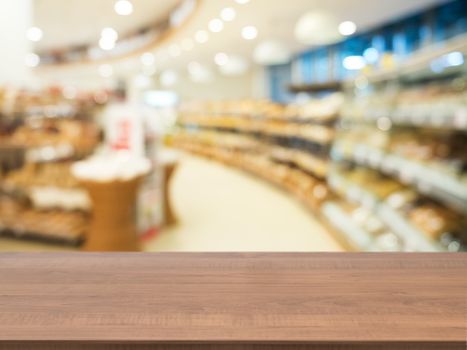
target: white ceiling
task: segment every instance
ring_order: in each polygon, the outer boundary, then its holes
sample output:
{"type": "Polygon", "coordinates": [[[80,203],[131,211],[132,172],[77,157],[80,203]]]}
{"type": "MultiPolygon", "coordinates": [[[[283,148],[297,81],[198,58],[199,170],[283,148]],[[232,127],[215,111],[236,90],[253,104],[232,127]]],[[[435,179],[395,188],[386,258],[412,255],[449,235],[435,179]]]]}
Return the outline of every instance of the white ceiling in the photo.
{"type": "Polygon", "coordinates": [[[251,0],[248,4],[240,5],[233,0],[203,0],[199,14],[191,23],[172,40],[179,43],[185,37],[193,37],[197,29],[206,29],[209,20],[219,16],[219,12],[226,6],[234,7],[237,11],[237,18],[232,22],[226,23],[223,31],[219,33],[210,33],[210,38],[207,44],[197,44],[193,50],[184,53],[174,61],[170,59],[170,65],[178,64],[182,66],[194,59],[205,61],[212,61],[212,57],[216,52],[223,51],[227,53],[240,54],[250,57],[254,48],[259,41],[272,38],[281,39],[295,52],[307,48],[294,39],[294,25],[303,13],[314,10],[327,11],[335,15],[339,21],[351,20],[356,23],[360,32],[395,19],[405,15],[441,2],[440,0],[290,0],[251,0]],[[248,41],[241,38],[241,28],[247,25],[254,25],[259,29],[258,39],[248,41]]]}
{"type": "MultiPolygon", "coordinates": [[[[214,67],[213,57],[218,52],[241,55],[251,60],[253,49],[261,40],[273,38],[282,40],[294,52],[305,50],[306,46],[297,42],[294,38],[294,27],[299,17],[307,11],[322,10],[332,12],[339,21],[351,20],[358,25],[358,33],[445,1],[441,0],[279,0],[252,0],[246,4],[238,4],[233,0],[200,0],[201,4],[199,10],[189,23],[178,31],[168,42],[152,51],[156,56],[156,66],[159,71],[168,68],[186,72],[187,63],[195,61],[214,67]],[[234,21],[226,23],[222,33],[209,33],[209,41],[204,44],[195,43],[194,48],[174,58],[168,54],[168,47],[172,44],[180,44],[183,39],[188,38],[193,39],[196,31],[202,29],[206,30],[210,20],[219,16],[220,11],[227,6],[236,9],[237,15],[234,21]],[[247,25],[255,25],[260,32],[256,40],[246,41],[241,36],[241,29],[247,25]]],[[[76,16],[70,30],[75,31],[83,27],[90,26],[87,37],[95,37],[99,35],[101,26],[113,25],[117,28],[129,27],[133,26],[137,27],[142,23],[136,23],[144,17],[131,16],[116,18],[111,9],[113,0],[35,0],[41,3],[58,4],[62,7],[67,7],[64,3],[84,4],[90,12],[91,4],[99,3],[99,7],[93,10],[92,15],[84,15],[84,8],[80,10],[84,17],[76,16]]],[[[138,57],[114,63],[114,70],[120,77],[142,71],[142,65],[138,57]]],[[[144,4],[146,13],[150,13],[156,3],[158,9],[162,6],[167,9],[166,4],[174,2],[167,0],[133,0],[136,9],[144,4]]],[[[48,24],[49,28],[56,27],[50,34],[50,42],[66,42],[66,37],[75,38],[77,34],[69,35],[65,29],[58,30],[59,26],[55,24],[48,24]]],[[[86,67],[83,71],[97,73],[96,67],[86,67]]],[[[49,21],[56,21],[55,17],[49,17],[49,21]]],[[[85,39],[84,33],[81,38],[85,39]]]]}
{"type": "Polygon", "coordinates": [[[86,44],[98,42],[101,30],[105,27],[111,27],[124,34],[155,22],[164,17],[173,9],[180,0],[132,0],[134,11],[130,16],[120,16],[114,12],[113,6],[116,0],[34,0],[33,4],[34,8],[33,13],[34,24],[43,30],[44,38],[35,46],[39,51],[45,49],[66,47],[72,45],[86,44]]]}

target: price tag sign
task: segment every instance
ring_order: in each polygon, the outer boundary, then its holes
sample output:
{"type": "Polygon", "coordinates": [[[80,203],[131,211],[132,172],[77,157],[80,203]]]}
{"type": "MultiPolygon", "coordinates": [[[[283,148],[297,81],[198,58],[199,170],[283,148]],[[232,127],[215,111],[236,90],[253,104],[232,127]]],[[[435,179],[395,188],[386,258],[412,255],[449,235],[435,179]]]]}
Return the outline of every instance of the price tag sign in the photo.
{"type": "Polygon", "coordinates": [[[108,107],[104,114],[105,124],[105,128],[106,142],[109,148],[116,151],[128,151],[139,156],[144,156],[144,141],[143,118],[143,112],[136,106],[125,104],[116,104],[108,107]]]}

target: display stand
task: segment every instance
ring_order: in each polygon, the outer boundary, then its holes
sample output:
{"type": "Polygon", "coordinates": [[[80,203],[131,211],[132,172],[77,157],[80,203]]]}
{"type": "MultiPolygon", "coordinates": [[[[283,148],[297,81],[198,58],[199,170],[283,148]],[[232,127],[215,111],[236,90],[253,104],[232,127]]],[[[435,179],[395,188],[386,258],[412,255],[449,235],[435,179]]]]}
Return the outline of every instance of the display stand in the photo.
{"type": "Polygon", "coordinates": [[[92,216],[90,226],[83,249],[86,251],[140,251],[139,238],[136,227],[135,212],[137,193],[143,177],[140,176],[129,180],[118,180],[105,182],[91,181],[81,181],[81,183],[87,190],[92,202],[92,216]]]}

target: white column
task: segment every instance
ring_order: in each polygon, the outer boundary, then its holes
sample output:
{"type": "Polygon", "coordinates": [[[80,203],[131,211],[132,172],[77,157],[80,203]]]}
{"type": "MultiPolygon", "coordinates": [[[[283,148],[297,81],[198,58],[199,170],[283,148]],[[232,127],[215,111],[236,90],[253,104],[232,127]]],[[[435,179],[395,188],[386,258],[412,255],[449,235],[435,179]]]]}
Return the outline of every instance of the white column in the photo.
{"type": "Polygon", "coordinates": [[[31,81],[31,71],[24,63],[24,58],[32,49],[32,43],[27,40],[26,36],[26,32],[32,23],[32,0],[0,0],[0,86],[10,84],[15,86],[26,85],[31,81]]]}

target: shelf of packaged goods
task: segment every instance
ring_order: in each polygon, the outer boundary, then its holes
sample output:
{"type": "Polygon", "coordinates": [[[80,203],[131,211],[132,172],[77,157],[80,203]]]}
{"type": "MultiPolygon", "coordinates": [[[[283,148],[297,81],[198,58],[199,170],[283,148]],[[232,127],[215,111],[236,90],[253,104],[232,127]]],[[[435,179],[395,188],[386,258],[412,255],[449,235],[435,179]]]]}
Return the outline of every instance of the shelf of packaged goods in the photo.
{"type": "MultiPolygon", "coordinates": [[[[370,83],[383,83],[389,81],[404,79],[408,79],[414,75],[419,75],[421,71],[426,71],[427,74],[434,78],[438,77],[440,74],[430,69],[430,64],[436,59],[452,52],[467,52],[467,34],[460,34],[450,39],[434,44],[426,46],[403,61],[403,63],[387,69],[374,71],[367,74],[363,75],[370,83]]],[[[344,82],[344,86],[355,86],[355,79],[351,79],[344,82]]]]}
{"type": "Polygon", "coordinates": [[[179,123],[180,127],[188,129],[194,129],[198,130],[202,129],[209,130],[215,130],[221,132],[232,132],[251,135],[253,134],[262,137],[268,136],[271,137],[277,137],[301,139],[307,141],[318,144],[328,145],[333,141],[335,134],[334,128],[321,125],[312,125],[288,124],[283,127],[280,127],[281,130],[277,130],[272,126],[248,125],[226,125],[206,123],[179,123]]]}
{"type": "Polygon", "coordinates": [[[77,246],[82,240],[87,229],[89,223],[87,215],[80,211],[72,211],[52,209],[53,210],[41,210],[31,207],[23,202],[17,200],[7,196],[2,196],[0,199],[0,236],[12,237],[38,241],[55,243],[64,245],[77,246]]]}
{"type": "Polygon", "coordinates": [[[250,123],[256,123],[279,122],[295,124],[301,125],[301,124],[324,125],[335,121],[338,117],[338,109],[328,113],[314,114],[303,114],[287,115],[283,114],[271,115],[267,115],[259,113],[242,112],[238,111],[226,112],[218,112],[180,111],[179,121],[183,122],[185,120],[202,119],[229,118],[238,121],[243,119],[250,123]]]}
{"type": "Polygon", "coordinates": [[[388,227],[402,240],[412,247],[417,247],[418,250],[428,252],[445,251],[442,246],[428,238],[424,233],[420,231],[409,222],[402,215],[385,203],[374,194],[366,190],[360,186],[349,181],[333,170],[328,177],[328,182],[331,188],[338,193],[351,202],[358,204],[370,210],[388,227]]]}
{"type": "Polygon", "coordinates": [[[383,150],[364,144],[348,144],[341,142],[336,142],[331,153],[334,159],[348,159],[360,165],[366,166],[379,171],[385,174],[398,177],[404,183],[410,184],[415,187],[423,194],[430,196],[443,202],[447,205],[463,213],[467,213],[467,185],[460,180],[449,174],[438,170],[431,166],[420,163],[391,153],[387,153],[383,150]]]}
{"type": "Polygon", "coordinates": [[[436,106],[418,106],[416,105],[393,108],[376,108],[363,111],[363,115],[359,117],[355,117],[351,115],[341,117],[343,122],[352,123],[377,123],[382,119],[386,119],[386,123],[398,126],[404,126],[428,128],[434,128],[444,130],[450,130],[467,131],[467,106],[461,105],[444,105],[440,107],[436,106]]]}
{"type": "Polygon", "coordinates": [[[328,160],[314,155],[312,153],[296,149],[279,146],[273,146],[268,144],[256,143],[255,137],[247,138],[243,136],[237,138],[234,136],[228,140],[221,137],[219,137],[219,144],[214,141],[209,142],[195,134],[185,135],[183,137],[186,142],[190,143],[190,142],[215,148],[230,150],[238,150],[248,152],[257,152],[265,156],[283,163],[292,163],[297,167],[307,172],[311,173],[320,178],[325,178],[328,167],[328,160]],[[248,143],[244,141],[251,139],[252,140],[248,143]]]}
{"type": "Polygon", "coordinates": [[[323,204],[321,208],[321,214],[328,223],[343,236],[350,246],[352,246],[354,251],[369,251],[373,240],[371,235],[363,229],[359,227],[349,215],[345,211],[341,209],[337,203],[331,201],[323,204]]]}
{"type": "Polygon", "coordinates": [[[84,236],[76,237],[70,237],[68,233],[64,233],[56,235],[52,235],[40,232],[34,231],[34,228],[28,229],[23,229],[19,230],[15,228],[3,227],[0,224],[0,237],[19,239],[26,241],[43,243],[52,244],[60,246],[74,248],[78,248],[81,244],[83,242],[84,236]]]}
{"type": "Polygon", "coordinates": [[[26,151],[26,155],[25,157],[27,161],[36,163],[47,162],[51,162],[61,160],[70,159],[75,155],[75,151],[72,145],[65,144],[55,146],[51,145],[31,148],[26,151]]]}

